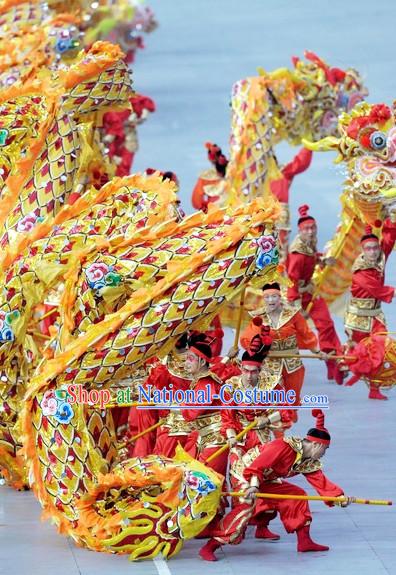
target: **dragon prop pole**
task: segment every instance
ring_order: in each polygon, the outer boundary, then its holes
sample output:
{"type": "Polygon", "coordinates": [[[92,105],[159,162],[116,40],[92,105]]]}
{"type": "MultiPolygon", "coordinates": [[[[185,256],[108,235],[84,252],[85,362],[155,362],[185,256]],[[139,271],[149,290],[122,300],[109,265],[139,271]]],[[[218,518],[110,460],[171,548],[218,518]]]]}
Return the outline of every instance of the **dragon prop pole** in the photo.
{"type": "MultiPolygon", "coordinates": [[[[256,493],[254,497],[266,499],[291,500],[314,501],[319,501],[339,503],[347,502],[349,498],[350,503],[373,505],[378,505],[389,506],[394,504],[391,500],[377,500],[356,498],[317,496],[307,496],[266,493],[256,493]]],[[[236,497],[242,497],[246,495],[244,492],[223,492],[222,495],[236,497]]]]}
{"type": "Polygon", "coordinates": [[[236,328],[234,340],[234,347],[238,347],[239,337],[241,328],[244,309],[244,303],[246,291],[246,287],[242,290],[240,300],[240,307],[239,311],[238,322],[236,328]]]}
{"type": "MultiPolygon", "coordinates": [[[[228,444],[224,444],[224,445],[208,457],[205,461],[205,463],[209,463],[211,461],[216,458],[228,449],[229,449],[229,445],[228,444]]],[[[252,429],[257,426],[257,420],[254,420],[254,421],[244,428],[240,433],[236,435],[235,440],[238,440],[237,441],[243,437],[252,429]]]]}
{"type": "Polygon", "coordinates": [[[158,422],[147,428],[141,432],[132,437],[125,442],[121,444],[119,444],[119,448],[123,448],[124,447],[150,432],[156,429],[161,426],[164,422],[166,418],[161,418],[158,422]]]}
{"type": "MultiPolygon", "coordinates": [[[[324,359],[318,355],[312,354],[301,354],[273,353],[269,352],[267,357],[272,358],[270,357],[283,358],[291,358],[314,359],[320,359],[318,360],[324,359]]],[[[333,355],[330,356],[331,359],[344,359],[351,360],[358,359],[354,356],[334,355],[333,355]]]]}

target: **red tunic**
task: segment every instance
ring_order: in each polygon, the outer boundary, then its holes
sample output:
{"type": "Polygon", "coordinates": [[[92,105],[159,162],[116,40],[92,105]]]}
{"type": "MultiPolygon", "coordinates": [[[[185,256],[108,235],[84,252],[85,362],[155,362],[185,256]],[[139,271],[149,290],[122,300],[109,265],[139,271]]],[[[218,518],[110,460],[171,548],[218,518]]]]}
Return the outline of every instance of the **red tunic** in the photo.
{"type": "MultiPolygon", "coordinates": [[[[260,480],[260,488],[262,487],[264,492],[267,487],[266,482],[295,476],[302,472],[292,470],[296,460],[297,452],[283,439],[277,439],[261,447],[260,454],[244,471],[243,476],[249,482],[254,475],[260,480]]],[[[321,470],[302,474],[321,496],[326,496],[337,497],[343,495],[343,490],[338,486],[330,481],[321,470]]]]}
{"type": "MultiPolygon", "coordinates": [[[[298,349],[314,349],[317,345],[317,341],[315,335],[310,329],[305,319],[296,309],[284,305],[276,327],[272,325],[271,319],[264,310],[261,315],[263,320],[263,324],[270,327],[270,335],[272,339],[271,351],[290,353],[297,356],[293,358],[282,358],[269,356],[264,360],[263,367],[272,376],[279,379],[285,390],[294,390],[296,395],[296,400],[295,405],[300,405],[300,395],[304,379],[305,369],[301,361],[298,357],[298,349]]],[[[261,327],[255,325],[252,321],[244,331],[241,336],[240,343],[247,350],[253,337],[260,333],[261,327]]],[[[294,420],[297,421],[297,413],[295,410],[294,415],[294,420]]]]}
{"type": "MultiPolygon", "coordinates": [[[[319,468],[319,462],[313,461],[304,468],[298,466],[301,462],[301,448],[293,449],[285,439],[277,439],[262,446],[258,456],[241,472],[244,478],[248,483],[254,477],[258,478],[259,491],[279,495],[292,495],[305,496],[306,492],[302,488],[283,480],[302,473],[321,496],[339,497],[344,494],[341,488],[329,480],[319,468]]],[[[260,524],[260,517],[264,519],[265,515],[269,511],[278,512],[281,520],[287,532],[296,531],[313,520],[307,500],[277,499],[269,499],[259,499],[253,504],[241,502],[232,509],[212,530],[212,536],[222,543],[239,544],[243,538],[251,518],[255,515],[255,523],[260,524]]],[[[289,438],[297,445],[302,443],[299,438],[289,438]]],[[[332,507],[333,503],[325,503],[332,507]]]]}
{"type": "MultiPolygon", "coordinates": [[[[249,409],[249,404],[243,403],[235,403],[229,393],[225,393],[226,400],[229,402],[230,409],[223,409],[221,413],[221,421],[222,419],[221,431],[222,435],[227,439],[227,429],[234,430],[237,435],[248,425],[261,416],[267,416],[274,412],[274,409],[267,409],[264,403],[261,408],[249,409]]],[[[254,428],[247,432],[244,437],[239,440],[238,445],[238,450],[247,451],[253,447],[270,441],[271,437],[271,431],[281,431],[285,428],[290,427],[292,420],[292,414],[290,410],[279,410],[281,420],[276,424],[269,424],[265,428],[261,429],[254,428]]],[[[235,389],[249,389],[243,386],[240,375],[230,378],[227,383],[235,389]]],[[[260,389],[260,384],[259,382],[256,389],[260,389]]]]}
{"type": "MultiPolygon", "coordinates": [[[[146,409],[144,410],[137,410],[137,429],[138,433],[142,432],[156,423],[161,417],[166,420],[162,426],[147,433],[136,440],[133,455],[143,457],[152,453],[173,457],[177,444],[185,445],[190,431],[185,425],[185,433],[182,429],[178,431],[171,429],[171,410],[146,409]]],[[[161,390],[165,388],[170,389],[172,383],[173,391],[180,390],[186,390],[190,387],[191,381],[190,379],[179,377],[171,373],[164,364],[157,364],[152,369],[145,383],[146,387],[150,385],[155,389],[161,390]]]]}
{"type": "Polygon", "coordinates": [[[364,257],[363,253],[356,259],[353,267],[352,282],[350,291],[352,297],[345,316],[345,326],[353,341],[357,343],[369,335],[386,331],[386,321],[380,306],[380,302],[390,303],[393,299],[395,294],[395,288],[385,285],[385,264],[394,247],[396,240],[396,224],[387,219],[383,224],[381,245],[382,253],[380,261],[371,268],[364,257]],[[371,310],[376,310],[375,315],[370,317],[371,310]],[[354,308],[361,308],[359,316],[354,308]],[[368,313],[364,314],[364,309],[371,309],[368,313]],[[366,301],[360,303],[359,300],[371,300],[371,302],[366,301]]]}
{"type": "MultiPolygon", "coordinates": [[[[318,332],[319,346],[322,351],[327,352],[335,351],[341,354],[341,344],[335,329],[335,327],[326,303],[324,299],[320,297],[313,298],[313,293],[307,292],[299,293],[299,287],[305,287],[311,283],[312,278],[316,265],[320,263],[320,253],[317,252],[310,254],[302,247],[300,252],[298,237],[294,243],[296,247],[293,250],[293,244],[291,245],[290,252],[287,259],[287,271],[289,279],[293,282],[292,286],[288,288],[287,296],[290,301],[294,301],[301,298],[301,305],[304,310],[310,305],[309,314],[318,332]]],[[[300,246],[304,246],[301,242],[300,246]]]]}
{"type": "Polygon", "coordinates": [[[207,394],[205,407],[199,407],[192,409],[187,408],[180,410],[186,421],[193,422],[195,430],[198,434],[197,449],[197,454],[198,460],[204,462],[210,467],[224,476],[226,473],[228,452],[225,452],[210,462],[206,462],[207,458],[224,444],[224,439],[221,434],[221,417],[220,410],[215,408],[222,405],[220,398],[213,398],[218,395],[222,380],[215,375],[207,374],[199,379],[195,385],[191,386],[197,395],[199,392],[207,394]]]}
{"type": "MultiPolygon", "coordinates": [[[[264,325],[269,325],[270,329],[269,334],[273,342],[289,340],[294,336],[299,349],[311,349],[315,348],[317,344],[317,340],[314,334],[309,327],[307,322],[299,311],[286,309],[279,318],[279,327],[272,326],[267,320],[267,314],[264,314],[264,325]],[[282,320],[285,315],[285,321],[282,320]]],[[[251,340],[260,333],[262,327],[254,325],[253,320],[243,332],[240,339],[241,346],[245,349],[249,348],[251,340]]],[[[279,349],[282,347],[279,344],[279,349]]],[[[275,347],[273,345],[271,349],[275,347]]]]}
{"type": "Polygon", "coordinates": [[[301,298],[303,307],[305,308],[312,298],[312,294],[306,292],[300,295],[299,288],[299,282],[304,283],[304,285],[310,284],[316,265],[319,263],[321,254],[317,252],[310,255],[296,251],[291,251],[288,256],[287,263],[287,273],[289,278],[294,284],[288,288],[287,296],[290,301],[294,301],[301,298]]]}
{"type": "MultiPolygon", "coordinates": [[[[373,298],[388,303],[392,302],[395,292],[395,288],[384,285],[385,279],[385,273],[374,267],[355,271],[352,277],[351,293],[353,297],[362,298],[373,298]]],[[[381,248],[384,254],[386,262],[393,249],[396,242],[396,224],[387,219],[384,223],[382,234],[381,248]]]]}

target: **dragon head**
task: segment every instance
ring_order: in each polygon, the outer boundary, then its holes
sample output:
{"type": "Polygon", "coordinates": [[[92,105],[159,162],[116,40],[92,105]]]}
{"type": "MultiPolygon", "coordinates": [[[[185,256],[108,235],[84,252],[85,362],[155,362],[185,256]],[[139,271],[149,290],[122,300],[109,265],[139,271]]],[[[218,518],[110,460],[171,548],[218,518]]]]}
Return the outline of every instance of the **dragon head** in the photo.
{"type": "Polygon", "coordinates": [[[344,70],[330,66],[312,52],[305,51],[306,62],[296,57],[292,59],[294,67],[288,89],[284,90],[285,78],[277,85],[277,76],[282,80],[281,71],[273,73],[275,84],[270,87],[276,102],[281,105],[286,127],[286,136],[293,144],[299,144],[302,136],[315,141],[326,136],[337,135],[337,119],[341,112],[350,111],[354,105],[363,100],[368,93],[358,72],[352,68],[344,70]]]}
{"type": "Polygon", "coordinates": [[[383,217],[385,212],[393,208],[396,202],[396,138],[395,109],[383,104],[371,105],[367,103],[360,103],[349,113],[342,114],[338,124],[340,138],[329,137],[315,143],[304,142],[311,149],[320,151],[333,150],[338,151],[337,162],[344,162],[347,167],[348,174],[346,182],[346,188],[351,194],[361,211],[364,219],[373,224],[375,219],[383,217]]]}

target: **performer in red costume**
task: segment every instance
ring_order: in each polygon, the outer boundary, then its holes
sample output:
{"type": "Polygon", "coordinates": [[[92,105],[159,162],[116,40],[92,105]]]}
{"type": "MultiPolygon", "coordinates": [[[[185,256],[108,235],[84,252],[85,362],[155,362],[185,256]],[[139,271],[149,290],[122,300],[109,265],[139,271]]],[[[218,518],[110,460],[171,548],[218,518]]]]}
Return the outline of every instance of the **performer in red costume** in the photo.
{"type": "MultiPolygon", "coordinates": [[[[396,240],[396,216],[392,216],[395,221],[389,218],[385,220],[382,230],[382,241],[373,233],[371,226],[366,226],[366,231],[361,240],[362,253],[356,259],[352,268],[352,274],[351,296],[347,308],[344,321],[346,332],[349,338],[349,346],[352,350],[353,356],[353,343],[358,343],[367,336],[387,332],[386,321],[381,308],[381,302],[389,303],[393,300],[396,288],[385,285],[385,268],[386,262],[394,247],[396,240]]],[[[381,393],[376,383],[370,382],[369,398],[383,400],[389,399],[381,393]]]]}
{"type": "MultiPolygon", "coordinates": [[[[213,532],[212,537],[200,551],[201,558],[210,561],[216,561],[215,550],[226,543],[237,544],[243,540],[249,520],[255,509],[255,495],[258,491],[267,493],[304,496],[307,492],[283,479],[302,474],[321,496],[339,497],[344,495],[343,490],[324,475],[320,461],[330,443],[330,436],[324,425],[324,413],[320,410],[313,410],[313,415],[317,418],[316,427],[309,430],[305,438],[291,437],[275,440],[262,446],[259,455],[244,467],[242,474],[246,483],[245,498],[224,517],[213,532]]],[[[315,543],[310,537],[310,525],[312,517],[307,500],[265,499],[256,502],[256,511],[259,506],[263,509],[268,508],[276,510],[287,532],[297,532],[297,551],[304,552],[327,551],[329,547],[315,543]]],[[[339,505],[346,507],[353,499],[349,498],[339,505]]],[[[333,506],[332,502],[326,505],[333,506]]]]}
{"type": "MultiPolygon", "coordinates": [[[[297,307],[290,306],[282,302],[279,283],[267,284],[263,287],[265,307],[250,314],[256,316],[241,335],[240,342],[244,349],[249,349],[252,339],[261,333],[263,329],[269,328],[269,335],[272,339],[271,356],[264,359],[263,368],[266,373],[278,380],[281,386],[288,390],[294,390],[296,395],[296,405],[300,404],[300,395],[304,379],[305,369],[298,355],[300,349],[309,349],[314,353],[319,353],[316,336],[310,329],[306,321],[299,311],[297,307]],[[289,358],[282,357],[286,354],[292,354],[296,356],[289,358]]],[[[296,410],[293,416],[296,422],[297,418],[296,410]]]]}
{"type": "MultiPolygon", "coordinates": [[[[231,394],[226,394],[226,400],[232,409],[222,409],[222,433],[227,439],[230,446],[229,467],[229,480],[233,491],[239,491],[243,489],[240,463],[244,455],[249,451],[271,441],[271,433],[278,433],[291,426],[292,420],[290,411],[269,409],[263,404],[263,408],[257,407],[258,402],[254,402],[254,408],[250,409],[248,403],[241,402],[237,404],[232,399],[231,394]],[[257,425],[251,429],[241,438],[237,441],[235,436],[255,420],[257,425]]],[[[271,346],[271,338],[266,334],[263,338],[261,335],[254,338],[249,351],[245,351],[242,356],[240,374],[232,377],[226,383],[234,393],[238,389],[245,394],[257,391],[270,389],[261,369],[263,361],[271,346]]],[[[277,540],[280,536],[270,531],[268,527],[269,522],[277,514],[269,510],[262,512],[259,516],[253,515],[249,523],[256,526],[255,538],[277,540]]]]}
{"type": "MultiPolygon", "coordinates": [[[[191,431],[191,425],[181,416],[180,411],[173,409],[168,410],[164,409],[136,409],[138,433],[144,431],[158,422],[160,418],[165,420],[163,424],[156,429],[146,433],[136,440],[133,452],[133,457],[143,457],[153,453],[170,457],[174,457],[176,446],[180,443],[184,448],[191,431]]],[[[154,364],[145,383],[146,389],[150,384],[153,389],[173,389],[173,391],[180,389],[185,391],[189,388],[193,378],[185,367],[187,352],[187,334],[184,334],[177,342],[176,349],[166,356],[165,361],[154,364]]]]}
{"type": "Polygon", "coordinates": [[[270,183],[271,190],[281,204],[281,213],[276,225],[279,230],[279,238],[281,259],[282,263],[287,258],[288,248],[288,239],[290,231],[289,190],[295,176],[307,170],[311,164],[312,156],[312,152],[303,147],[293,159],[281,169],[282,178],[274,180],[270,183]]]}
{"type": "Polygon", "coordinates": [[[213,164],[213,168],[208,169],[201,173],[194,188],[192,196],[192,204],[195,209],[206,212],[210,203],[222,204],[222,199],[224,191],[226,170],[228,163],[227,158],[223,155],[220,147],[215,144],[209,143],[204,144],[208,151],[208,159],[213,164]]]}
{"type": "MultiPolygon", "coordinates": [[[[221,433],[221,415],[220,410],[215,408],[221,405],[221,400],[212,397],[219,394],[220,387],[224,381],[210,369],[213,362],[212,353],[210,342],[205,334],[193,334],[189,339],[186,360],[186,369],[190,374],[192,378],[191,386],[197,395],[198,392],[207,394],[207,390],[210,390],[211,403],[206,403],[203,407],[181,409],[181,413],[185,420],[192,423],[193,429],[198,433],[196,458],[200,461],[206,463],[207,458],[224,444],[224,439],[221,433]]],[[[206,465],[225,476],[226,472],[228,454],[225,452],[206,465]]],[[[217,368],[221,374],[222,366],[218,361],[217,368]]]]}
{"type": "MultiPolygon", "coordinates": [[[[130,454],[136,457],[143,457],[152,453],[173,458],[177,444],[181,445],[194,456],[196,452],[196,433],[192,431],[192,425],[186,421],[178,409],[174,408],[170,410],[162,409],[144,409],[131,408],[129,425],[131,430],[130,436],[143,432],[154,425],[161,419],[165,419],[163,425],[142,435],[136,442],[130,454]]],[[[175,349],[171,352],[161,361],[156,358],[152,359],[149,375],[143,385],[147,388],[150,384],[154,390],[168,389],[185,391],[190,388],[193,378],[186,366],[186,361],[188,345],[188,334],[184,334],[178,341],[175,349]]],[[[204,333],[193,332],[190,337],[203,341],[210,347],[211,365],[211,372],[221,383],[238,372],[237,366],[228,361],[228,357],[222,358],[216,355],[221,349],[224,332],[219,328],[210,329],[204,333]]]]}
{"type": "MultiPolygon", "coordinates": [[[[324,258],[317,251],[317,229],[316,220],[308,214],[309,206],[304,205],[299,208],[300,217],[298,221],[299,233],[290,246],[286,265],[289,278],[294,284],[288,289],[288,299],[293,302],[300,301],[302,309],[312,320],[318,332],[319,346],[322,351],[327,354],[334,353],[341,354],[342,348],[332,319],[325,300],[320,297],[313,297],[314,289],[312,278],[316,265],[332,265],[336,262],[331,258],[324,258]]],[[[326,360],[329,381],[335,379],[338,384],[343,384],[343,374],[335,361],[330,358],[326,360]]]]}

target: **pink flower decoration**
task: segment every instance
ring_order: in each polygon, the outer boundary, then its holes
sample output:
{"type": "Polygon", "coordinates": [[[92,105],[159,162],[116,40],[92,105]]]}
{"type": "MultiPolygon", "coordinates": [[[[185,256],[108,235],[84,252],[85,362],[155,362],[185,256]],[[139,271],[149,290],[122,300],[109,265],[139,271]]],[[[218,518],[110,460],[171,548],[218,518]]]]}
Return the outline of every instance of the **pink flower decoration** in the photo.
{"type": "Polygon", "coordinates": [[[262,251],[262,252],[266,253],[271,251],[275,245],[276,243],[274,237],[270,235],[266,235],[268,236],[263,236],[258,239],[257,242],[262,251]]]}
{"type": "Polygon", "coordinates": [[[100,280],[107,274],[109,270],[107,265],[103,263],[97,262],[99,263],[93,263],[86,271],[86,275],[88,279],[89,282],[94,283],[98,282],[100,280]]]}
{"type": "Polygon", "coordinates": [[[199,485],[199,479],[193,475],[192,474],[188,474],[186,477],[187,483],[192,489],[197,489],[199,485]]]}
{"type": "Polygon", "coordinates": [[[51,389],[50,391],[46,391],[44,395],[40,405],[44,416],[54,416],[57,411],[57,401],[55,398],[54,393],[51,389]]]}
{"type": "Polygon", "coordinates": [[[26,232],[31,230],[34,226],[36,224],[37,218],[34,214],[27,214],[23,219],[18,222],[17,227],[17,231],[20,232],[26,232]]]}

